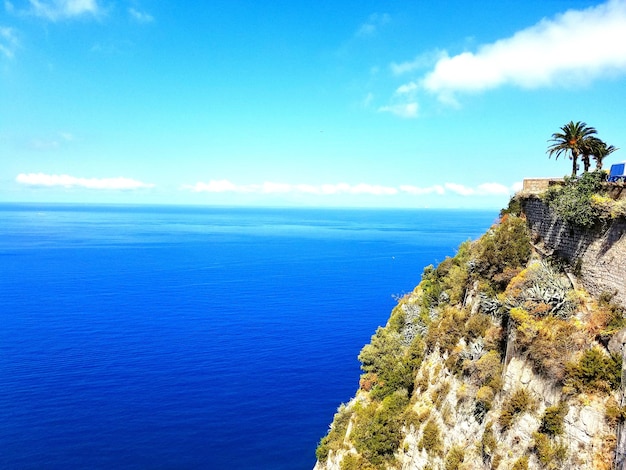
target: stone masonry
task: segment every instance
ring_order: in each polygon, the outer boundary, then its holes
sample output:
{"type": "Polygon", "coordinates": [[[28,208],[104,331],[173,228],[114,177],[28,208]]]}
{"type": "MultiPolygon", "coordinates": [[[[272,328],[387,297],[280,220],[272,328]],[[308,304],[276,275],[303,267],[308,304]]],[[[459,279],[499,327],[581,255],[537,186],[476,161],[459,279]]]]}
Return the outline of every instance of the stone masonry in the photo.
{"type": "Polygon", "coordinates": [[[554,254],[568,261],[575,271],[579,270],[578,277],[583,287],[595,296],[605,292],[615,295],[613,300],[626,307],[626,220],[620,219],[609,221],[601,227],[585,229],[567,224],[557,218],[542,200],[535,196],[529,196],[522,199],[523,209],[528,225],[539,248],[547,254],[554,254]]]}

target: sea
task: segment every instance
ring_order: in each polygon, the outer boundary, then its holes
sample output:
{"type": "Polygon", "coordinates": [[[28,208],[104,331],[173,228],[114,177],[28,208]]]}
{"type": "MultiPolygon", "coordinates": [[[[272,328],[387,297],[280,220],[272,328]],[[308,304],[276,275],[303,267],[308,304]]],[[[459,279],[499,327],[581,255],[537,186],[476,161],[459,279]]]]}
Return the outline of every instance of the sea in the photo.
{"type": "Polygon", "coordinates": [[[420,281],[423,268],[454,255],[460,242],[480,236],[497,219],[498,211],[303,209],[0,203],[0,469],[312,469],[318,440],[326,433],[338,406],[355,395],[360,372],[357,355],[378,327],[385,324],[398,297],[412,291],[420,281]]]}

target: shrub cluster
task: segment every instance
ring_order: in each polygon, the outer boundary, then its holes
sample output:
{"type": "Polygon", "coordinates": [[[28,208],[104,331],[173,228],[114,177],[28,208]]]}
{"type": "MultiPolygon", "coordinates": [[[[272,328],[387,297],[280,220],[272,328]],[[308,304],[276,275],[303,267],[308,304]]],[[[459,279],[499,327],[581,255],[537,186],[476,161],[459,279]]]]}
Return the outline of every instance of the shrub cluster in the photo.
{"type": "Polygon", "coordinates": [[[351,438],[359,454],[368,462],[375,467],[384,468],[389,461],[393,460],[394,454],[398,448],[402,438],[403,413],[409,402],[406,392],[399,391],[386,397],[381,403],[373,402],[367,406],[356,408],[355,417],[351,438]]]}
{"type": "Polygon", "coordinates": [[[422,437],[418,443],[418,450],[426,449],[427,452],[432,455],[441,455],[443,452],[443,441],[442,441],[440,428],[435,420],[431,419],[426,424],[423,430],[422,437]]]}
{"type": "Polygon", "coordinates": [[[621,382],[622,360],[621,356],[617,354],[609,355],[597,347],[595,347],[585,351],[578,362],[573,362],[568,365],[568,375],[566,385],[579,392],[609,392],[618,388],[621,382]]]}
{"type": "Polygon", "coordinates": [[[335,415],[328,433],[320,441],[316,450],[316,458],[321,462],[327,459],[330,451],[336,451],[343,448],[343,442],[352,413],[346,406],[342,404],[335,415]]]}
{"type": "Polygon", "coordinates": [[[537,457],[543,468],[550,470],[560,469],[567,456],[567,448],[565,444],[540,432],[533,433],[534,442],[533,449],[537,456],[537,457]]]}
{"type": "Polygon", "coordinates": [[[564,418],[567,414],[569,409],[568,405],[562,401],[556,405],[549,407],[547,407],[542,418],[539,430],[540,432],[550,436],[562,435],[563,431],[564,418]]]}
{"type": "Polygon", "coordinates": [[[503,403],[502,410],[498,422],[502,429],[504,431],[508,430],[518,416],[526,412],[531,411],[535,408],[536,404],[535,401],[527,390],[523,389],[517,389],[510,397],[508,400],[503,403]]]}
{"type": "Polygon", "coordinates": [[[601,218],[603,213],[600,207],[592,202],[592,196],[599,194],[602,188],[602,183],[605,178],[605,173],[598,171],[584,173],[580,178],[574,178],[566,177],[564,186],[560,187],[553,187],[547,190],[543,196],[552,210],[563,220],[572,225],[577,225],[586,228],[593,227],[601,218]]]}

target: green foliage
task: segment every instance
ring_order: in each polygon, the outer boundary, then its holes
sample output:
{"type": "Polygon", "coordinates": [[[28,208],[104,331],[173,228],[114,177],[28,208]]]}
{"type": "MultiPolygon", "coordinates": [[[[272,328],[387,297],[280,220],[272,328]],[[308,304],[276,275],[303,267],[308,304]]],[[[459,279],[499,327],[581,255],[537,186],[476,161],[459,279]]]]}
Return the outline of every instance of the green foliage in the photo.
{"type": "Polygon", "coordinates": [[[511,470],[528,470],[529,460],[528,456],[522,456],[517,460],[511,468],[511,470]]]}
{"type": "Polygon", "coordinates": [[[370,463],[360,455],[351,454],[347,454],[342,460],[340,464],[340,470],[374,470],[377,468],[370,463]]]}
{"type": "Polygon", "coordinates": [[[605,409],[605,418],[608,424],[612,426],[616,426],[621,423],[623,423],[626,418],[626,407],[620,406],[614,398],[610,397],[606,404],[605,409]]]}
{"type": "Polygon", "coordinates": [[[442,441],[440,428],[435,420],[431,419],[425,424],[422,437],[418,443],[418,449],[420,450],[425,449],[431,455],[441,455],[443,452],[443,441],[442,441]]]}
{"type": "Polygon", "coordinates": [[[557,405],[546,408],[542,420],[540,428],[540,432],[552,436],[561,435],[563,432],[563,424],[564,418],[567,414],[569,409],[568,405],[564,401],[557,403],[557,405]]]}
{"type": "Polygon", "coordinates": [[[501,210],[500,217],[507,215],[520,216],[522,213],[522,206],[520,197],[513,196],[509,201],[507,208],[501,210]]]}
{"type": "Polygon", "coordinates": [[[551,209],[563,220],[571,225],[577,225],[585,228],[589,228],[593,226],[600,220],[601,212],[592,202],[592,196],[600,192],[606,175],[600,171],[584,173],[580,178],[566,178],[564,186],[559,190],[547,191],[544,197],[547,201],[551,209]]]}
{"type": "Polygon", "coordinates": [[[535,401],[526,389],[517,389],[509,398],[508,400],[503,403],[502,410],[498,422],[502,429],[504,431],[508,430],[518,416],[524,413],[532,410],[535,406],[535,401]]]}
{"type": "Polygon", "coordinates": [[[379,327],[368,345],[364,346],[358,358],[362,363],[361,367],[367,374],[367,379],[372,381],[371,388],[372,398],[381,399],[400,389],[411,391],[413,384],[413,377],[405,353],[405,349],[402,345],[401,336],[395,332],[390,332],[386,329],[379,327]]]}
{"type": "Polygon", "coordinates": [[[501,378],[503,366],[502,366],[500,353],[498,351],[492,350],[483,355],[475,364],[475,377],[477,378],[479,385],[489,387],[495,392],[499,391],[502,385],[502,381],[501,378]]]}
{"type": "Polygon", "coordinates": [[[465,458],[465,453],[463,449],[454,445],[449,451],[445,459],[445,470],[458,470],[463,462],[465,458]]]}
{"type": "Polygon", "coordinates": [[[320,441],[316,450],[316,457],[320,462],[326,460],[330,451],[337,451],[343,447],[343,442],[352,413],[346,406],[342,404],[335,415],[328,433],[320,441]]]}
{"type": "Polygon", "coordinates": [[[494,391],[491,387],[487,386],[483,386],[477,391],[476,398],[476,402],[475,406],[474,415],[477,421],[481,423],[486,415],[492,407],[493,400],[495,395],[494,391]]]}
{"type": "Polygon", "coordinates": [[[485,336],[486,331],[492,326],[492,322],[490,316],[483,313],[478,313],[471,316],[466,323],[465,327],[466,337],[470,340],[485,336]]]}
{"type": "Polygon", "coordinates": [[[530,239],[525,220],[520,217],[505,215],[497,225],[479,239],[476,246],[475,270],[483,279],[488,280],[496,291],[502,291],[508,282],[513,276],[516,270],[526,265],[531,253],[530,239]]]}
{"type": "Polygon", "coordinates": [[[464,332],[464,325],[467,319],[468,313],[463,309],[448,307],[442,309],[440,318],[437,322],[431,323],[430,327],[424,338],[428,351],[433,351],[437,345],[443,353],[451,353],[458,343],[464,332]]]}
{"type": "Polygon", "coordinates": [[[550,316],[539,319],[533,318],[528,312],[521,308],[515,308],[510,311],[510,317],[516,328],[516,346],[520,353],[526,353],[528,359],[537,373],[561,382],[566,378],[568,363],[573,353],[578,347],[580,334],[575,325],[570,321],[550,316]]]}
{"type": "Polygon", "coordinates": [[[433,390],[431,394],[431,398],[436,408],[439,408],[442,403],[447,396],[450,390],[450,381],[443,381],[438,387],[433,390]]]}
{"type": "Polygon", "coordinates": [[[608,392],[616,389],[620,386],[621,378],[622,361],[621,356],[616,354],[609,356],[597,347],[595,347],[585,351],[579,361],[568,365],[568,374],[567,385],[571,386],[579,392],[608,392]]]}
{"type": "Polygon", "coordinates": [[[409,402],[406,392],[398,391],[386,397],[380,405],[374,402],[358,411],[351,437],[357,451],[369,462],[375,466],[383,466],[392,459],[402,439],[403,412],[409,402]]]}
{"type": "Polygon", "coordinates": [[[482,455],[484,461],[488,461],[489,458],[493,456],[497,449],[498,444],[493,432],[493,422],[489,422],[485,425],[485,429],[482,436],[480,444],[480,451],[482,455]]]}
{"type": "Polygon", "coordinates": [[[567,456],[567,447],[561,442],[551,438],[545,434],[539,432],[533,433],[534,443],[533,449],[536,454],[539,461],[545,469],[555,470],[561,468],[563,463],[567,456]]]}

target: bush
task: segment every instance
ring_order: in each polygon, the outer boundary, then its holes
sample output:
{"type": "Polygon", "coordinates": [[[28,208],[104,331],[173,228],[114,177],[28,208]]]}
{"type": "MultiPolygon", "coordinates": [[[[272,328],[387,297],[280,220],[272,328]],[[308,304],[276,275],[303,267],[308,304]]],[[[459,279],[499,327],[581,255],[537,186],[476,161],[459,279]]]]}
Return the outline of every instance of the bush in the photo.
{"type": "Polygon", "coordinates": [[[504,216],[498,225],[493,228],[480,238],[476,244],[475,270],[482,278],[490,282],[493,288],[501,292],[517,270],[526,265],[531,253],[531,249],[529,233],[524,218],[512,216],[504,216]],[[510,273],[506,276],[502,276],[505,272],[510,273]]]}
{"type": "Polygon", "coordinates": [[[443,451],[443,443],[439,426],[435,420],[431,419],[425,424],[422,437],[418,443],[418,449],[420,450],[425,449],[431,455],[441,455],[443,451]]]}
{"type": "Polygon", "coordinates": [[[316,451],[317,460],[321,462],[325,461],[328,457],[330,451],[336,451],[342,448],[344,439],[352,413],[346,406],[342,404],[335,415],[328,433],[320,441],[316,451]]]}
{"type": "Polygon", "coordinates": [[[503,404],[501,413],[498,422],[502,429],[504,431],[508,430],[516,418],[523,413],[533,410],[535,406],[535,401],[525,389],[517,389],[511,396],[508,401],[503,404]]]}
{"type": "Polygon", "coordinates": [[[465,453],[464,450],[457,446],[453,446],[448,453],[445,460],[445,470],[458,470],[463,462],[465,457],[465,453]]]}
{"type": "Polygon", "coordinates": [[[515,343],[520,353],[526,353],[528,359],[537,373],[560,382],[566,379],[568,363],[574,351],[578,350],[582,345],[584,338],[573,322],[550,316],[535,320],[526,310],[519,308],[513,308],[510,313],[510,318],[516,323],[516,334],[515,343]]]}
{"type": "Polygon", "coordinates": [[[374,402],[357,413],[351,437],[357,451],[369,462],[375,466],[381,466],[393,459],[394,453],[398,448],[403,437],[401,430],[403,423],[402,419],[404,415],[403,411],[407,406],[409,402],[406,392],[397,392],[386,397],[380,405],[374,402]]]}
{"type": "Polygon", "coordinates": [[[396,391],[402,389],[412,392],[413,377],[405,356],[405,349],[402,345],[401,336],[395,332],[390,332],[384,328],[379,327],[376,333],[372,336],[370,344],[364,346],[358,357],[362,364],[361,368],[367,373],[362,377],[361,384],[370,390],[373,398],[381,400],[396,391]]]}
{"type": "Polygon", "coordinates": [[[536,454],[539,461],[544,468],[554,470],[561,468],[562,464],[567,456],[567,447],[561,442],[551,439],[545,434],[539,432],[533,433],[534,443],[533,449],[536,454]]]}
{"type": "Polygon", "coordinates": [[[347,454],[342,460],[340,464],[340,470],[376,470],[376,467],[372,465],[365,459],[362,456],[353,454],[347,454]]]}
{"type": "Polygon", "coordinates": [[[485,427],[485,430],[481,439],[480,449],[484,463],[497,451],[498,444],[493,432],[493,426],[492,422],[488,422],[485,427]]]}
{"type": "Polygon", "coordinates": [[[488,386],[483,386],[477,391],[476,398],[476,403],[474,413],[476,420],[481,424],[485,416],[491,408],[495,394],[493,389],[488,386]]]}
{"type": "Polygon", "coordinates": [[[563,432],[563,425],[564,417],[567,415],[569,408],[565,402],[561,402],[554,406],[546,408],[542,420],[540,428],[540,432],[552,436],[561,435],[563,432]]]}
{"type": "Polygon", "coordinates": [[[572,363],[568,365],[568,375],[567,384],[571,386],[576,390],[580,392],[608,392],[616,389],[620,386],[621,380],[622,358],[618,355],[608,355],[596,347],[585,351],[577,363],[572,363]]]}
{"type": "Polygon", "coordinates": [[[592,203],[592,196],[600,192],[604,178],[604,173],[596,171],[584,173],[580,178],[566,178],[564,187],[557,191],[550,191],[546,192],[545,197],[551,209],[563,220],[572,225],[577,225],[585,228],[589,228],[593,226],[600,220],[602,213],[601,209],[592,203]]]}
{"type": "Polygon", "coordinates": [[[528,456],[523,456],[518,459],[511,468],[511,470],[528,470],[528,464],[529,466],[528,459],[529,461],[528,456]]]}

